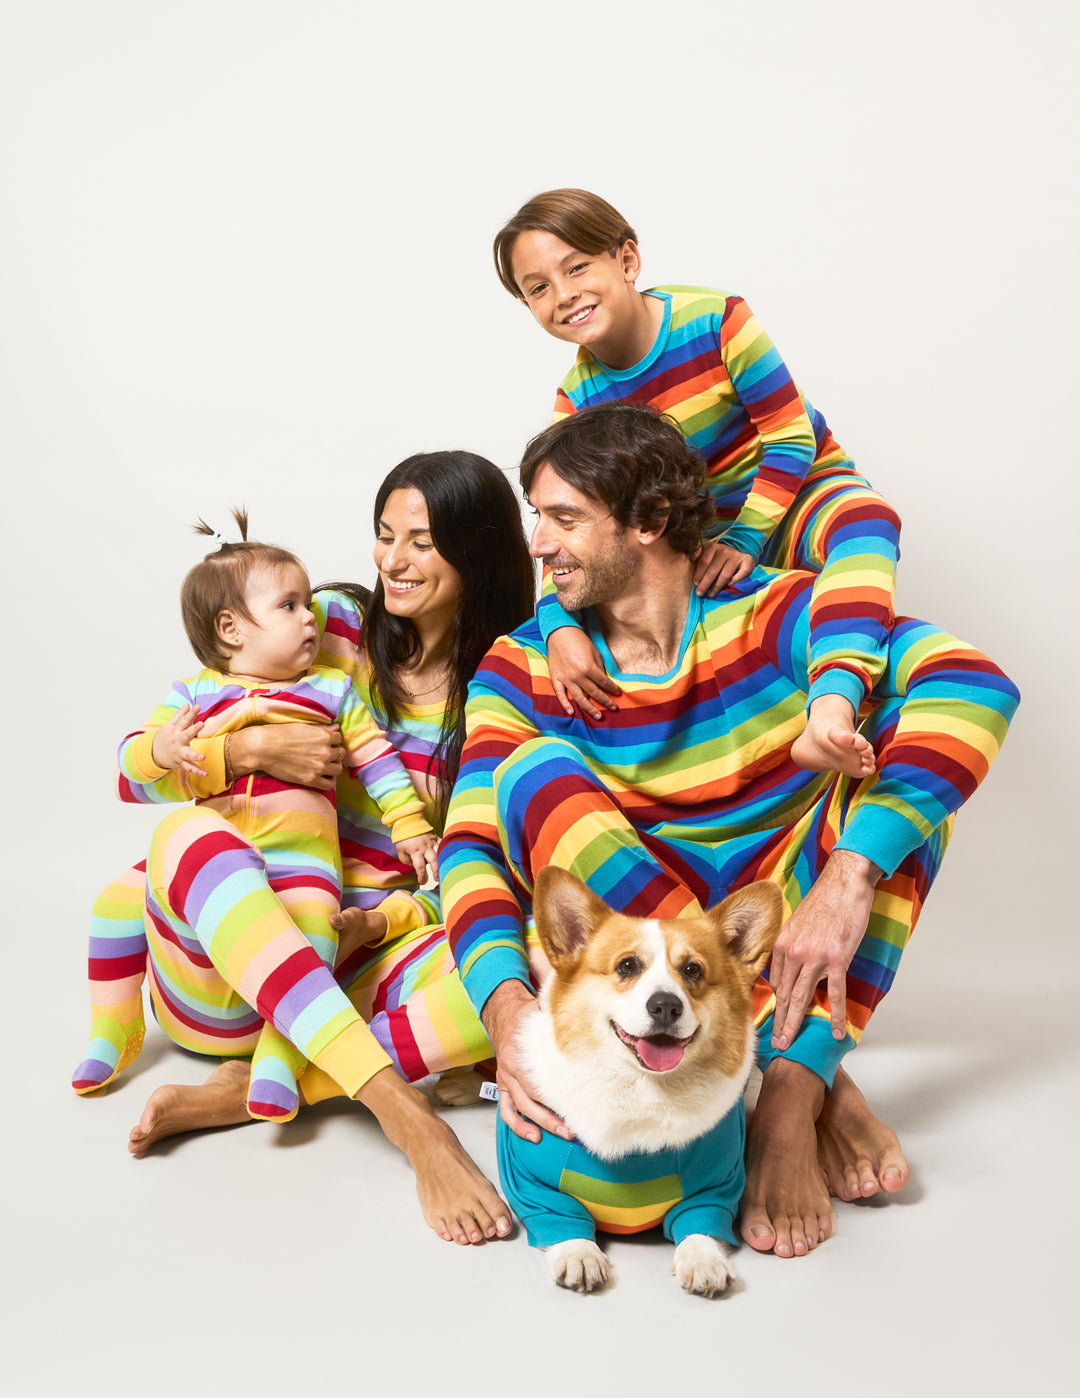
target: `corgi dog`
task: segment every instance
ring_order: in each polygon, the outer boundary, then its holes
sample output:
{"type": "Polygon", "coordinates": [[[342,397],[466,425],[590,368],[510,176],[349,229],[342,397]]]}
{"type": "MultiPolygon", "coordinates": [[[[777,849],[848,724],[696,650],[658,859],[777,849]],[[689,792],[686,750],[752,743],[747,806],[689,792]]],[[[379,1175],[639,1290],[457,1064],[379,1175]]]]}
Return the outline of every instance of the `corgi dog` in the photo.
{"type": "Polygon", "coordinates": [[[547,866],[535,881],[534,910],[538,936],[553,970],[540,991],[539,1013],[527,1015],[517,1037],[521,1060],[539,1099],[561,1116],[576,1138],[571,1143],[543,1131],[539,1145],[518,1137],[500,1119],[496,1133],[501,1183],[533,1246],[545,1248],[555,1283],[580,1292],[594,1291],[613,1279],[612,1266],[595,1241],[595,1229],[626,1234],[661,1224],[676,1246],[671,1271],[688,1293],[720,1296],[737,1280],[724,1244],[735,1244],[734,1222],[744,1183],[744,1090],[756,1054],[750,991],[782,927],[783,899],[776,885],[762,881],[735,892],[703,916],[666,921],[617,914],[570,872],[547,866]]]}

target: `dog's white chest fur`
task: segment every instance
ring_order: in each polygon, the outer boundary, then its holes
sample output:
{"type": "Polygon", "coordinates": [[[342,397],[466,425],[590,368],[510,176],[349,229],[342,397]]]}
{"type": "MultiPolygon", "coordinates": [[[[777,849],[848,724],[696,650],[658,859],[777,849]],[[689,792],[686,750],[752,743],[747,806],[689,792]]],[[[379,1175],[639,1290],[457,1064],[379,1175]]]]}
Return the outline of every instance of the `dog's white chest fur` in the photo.
{"type": "Polygon", "coordinates": [[[652,1074],[641,1068],[614,1036],[600,1051],[565,1052],[556,1042],[553,1023],[541,1000],[540,1013],[528,1016],[519,1033],[518,1043],[527,1071],[544,1104],[561,1117],[586,1148],[602,1159],[613,1159],[633,1152],[680,1148],[712,1128],[739,1102],[754,1060],[755,1038],[752,1028],[746,1031],[745,1049],[739,1070],[730,1077],[696,1072],[691,1064],[673,1073],[652,1074]]]}

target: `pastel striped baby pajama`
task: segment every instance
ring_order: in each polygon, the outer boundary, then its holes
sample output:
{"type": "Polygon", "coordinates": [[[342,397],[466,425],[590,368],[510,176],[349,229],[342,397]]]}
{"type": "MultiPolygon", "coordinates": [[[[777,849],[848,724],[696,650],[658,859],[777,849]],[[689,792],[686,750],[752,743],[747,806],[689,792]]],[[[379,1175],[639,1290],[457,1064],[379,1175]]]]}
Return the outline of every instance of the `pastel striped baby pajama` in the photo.
{"type": "MultiPolygon", "coordinates": [[[[254,1052],[249,1108],[254,1116],[284,1121],[297,1111],[296,1076],[357,1017],[332,977],[338,941],[328,919],[340,906],[341,876],[334,794],[283,783],[257,772],[164,822],[155,835],[146,879],[145,942],[129,935],[91,947],[91,977],[104,991],[95,1004],[90,1046],[73,1079],[77,1091],[92,1091],[110,1081],[138,1053],[142,1036],[140,952],[148,970],[152,1003],[163,1026],[183,1047],[214,1053],[219,1039],[254,1052]]],[[[182,800],[196,793],[186,775],[158,768],[151,757],[154,735],[184,703],[199,707],[205,738],[219,737],[259,723],[308,722],[340,725],[349,770],[378,804],[394,839],[402,840],[430,829],[409,776],[345,673],[319,665],[288,685],[242,681],[208,670],[176,685],[145,726],[122,741],[117,784],[124,799],[140,801],[182,800]]],[[[110,920],[95,908],[95,931],[110,920]]],[[[133,891],[126,879],[121,912],[133,891]]]]}
{"type": "MultiPolygon", "coordinates": [[[[221,886],[216,902],[230,912],[231,891],[260,884],[259,866],[245,861],[237,831],[204,803],[179,821],[168,821],[154,840],[158,889],[147,890],[146,862],[140,863],[104,890],[94,905],[89,958],[93,1027],[90,1046],[73,1079],[77,1091],[93,1092],[136,1058],[143,1039],[142,983],[147,967],[147,927],[158,951],[149,975],[152,1004],[161,1026],[181,1045],[215,1056],[247,1056],[255,1050],[262,1018],[202,952],[168,939],[166,929],[187,895],[168,891],[173,871],[202,862],[200,887],[221,886]],[[237,860],[245,866],[238,882],[230,883],[237,860]],[[167,854],[175,840],[179,854],[167,854]]],[[[371,1022],[355,1042],[367,1044],[358,1064],[391,1064],[409,1080],[490,1058],[490,1044],[462,989],[440,926],[438,895],[418,892],[412,867],[399,861],[379,806],[365,786],[344,773],[337,785],[337,821],[344,878],[342,906],[378,907],[388,918],[387,937],[376,947],[341,948],[335,978],[348,1000],[337,1000],[296,943],[294,969],[306,967],[334,1012],[371,1022]]],[[[385,719],[359,648],[360,610],[353,597],[323,590],[312,603],[324,636],[317,663],[349,674],[356,691],[385,731],[385,719]]],[[[436,796],[442,769],[437,757],[443,714],[441,706],[412,705],[385,735],[412,780],[428,826],[436,826],[436,796]]],[[[193,745],[205,756],[205,775],[190,778],[190,791],[201,797],[217,796],[226,788],[222,736],[205,732],[193,745]]],[[[120,782],[120,796],[130,802],[186,800],[190,792],[170,773],[151,784],[120,782]]],[[[308,1069],[300,1080],[304,1097],[312,1101],[345,1090],[325,1073],[308,1069]]],[[[260,893],[269,892],[268,908],[285,909],[262,870],[260,893]]],[[[259,925],[269,936],[277,926],[273,916],[259,925]]]]}

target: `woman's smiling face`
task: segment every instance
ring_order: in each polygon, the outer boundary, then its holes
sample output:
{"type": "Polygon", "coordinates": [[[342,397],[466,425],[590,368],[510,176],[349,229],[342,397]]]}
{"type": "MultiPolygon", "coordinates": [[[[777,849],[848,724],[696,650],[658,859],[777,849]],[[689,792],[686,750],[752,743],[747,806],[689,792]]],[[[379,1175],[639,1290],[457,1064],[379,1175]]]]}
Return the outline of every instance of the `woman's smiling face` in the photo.
{"type": "Polygon", "coordinates": [[[374,558],[383,586],[387,612],[413,620],[430,620],[445,612],[446,629],[451,628],[461,596],[462,582],[460,574],[435,548],[431,535],[427,503],[418,488],[393,490],[388,497],[377,524],[374,558]]]}

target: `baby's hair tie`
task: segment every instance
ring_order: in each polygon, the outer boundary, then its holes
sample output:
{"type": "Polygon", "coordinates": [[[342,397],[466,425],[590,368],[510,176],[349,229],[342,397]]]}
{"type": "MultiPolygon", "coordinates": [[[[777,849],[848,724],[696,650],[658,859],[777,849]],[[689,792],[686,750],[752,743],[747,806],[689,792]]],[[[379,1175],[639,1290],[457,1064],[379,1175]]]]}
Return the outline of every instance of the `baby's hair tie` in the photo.
{"type": "MultiPolygon", "coordinates": [[[[231,548],[236,547],[218,531],[214,529],[199,517],[194,528],[195,532],[210,539],[219,551],[227,547],[231,548]]],[[[238,526],[242,542],[247,542],[247,512],[243,508],[232,512],[238,526]]]]}

